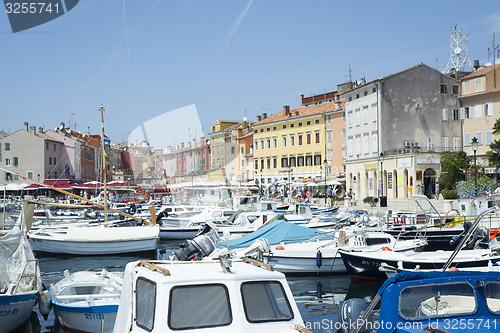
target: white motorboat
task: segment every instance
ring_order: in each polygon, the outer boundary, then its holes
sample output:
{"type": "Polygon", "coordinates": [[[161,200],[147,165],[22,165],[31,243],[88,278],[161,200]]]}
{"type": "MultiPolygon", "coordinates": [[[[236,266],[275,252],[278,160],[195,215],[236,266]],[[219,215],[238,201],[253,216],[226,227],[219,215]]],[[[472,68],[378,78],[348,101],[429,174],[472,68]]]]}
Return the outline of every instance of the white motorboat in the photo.
{"type": "Polygon", "coordinates": [[[162,332],[232,332],[307,332],[301,316],[284,275],[273,270],[270,266],[254,261],[258,267],[246,262],[222,259],[218,261],[200,261],[182,262],[176,261],[132,262],[126,265],[123,287],[118,312],[114,329],[114,333],[162,332]]]}
{"type": "Polygon", "coordinates": [[[123,278],[114,273],[104,270],[99,273],[85,271],[70,273],[66,270],[64,273],[64,278],[50,287],[49,292],[50,298],[57,321],[61,327],[80,332],[104,333],[113,331],[123,283],[123,278]]]}
{"type": "Polygon", "coordinates": [[[410,251],[423,248],[427,244],[425,240],[419,239],[400,241],[396,240],[393,236],[382,232],[346,229],[336,231],[334,240],[329,239],[325,240],[317,239],[300,243],[280,244],[271,246],[270,251],[263,254],[263,261],[271,265],[278,271],[288,274],[329,273],[346,273],[346,268],[338,251],[340,249],[368,252],[377,252],[382,251],[401,252],[410,251]]]}
{"type": "Polygon", "coordinates": [[[12,332],[21,325],[28,319],[39,296],[39,292],[41,289],[41,283],[40,272],[37,261],[34,256],[29,243],[25,235],[25,230],[17,224],[12,230],[0,230],[0,314],[1,320],[0,333],[12,332]]]}

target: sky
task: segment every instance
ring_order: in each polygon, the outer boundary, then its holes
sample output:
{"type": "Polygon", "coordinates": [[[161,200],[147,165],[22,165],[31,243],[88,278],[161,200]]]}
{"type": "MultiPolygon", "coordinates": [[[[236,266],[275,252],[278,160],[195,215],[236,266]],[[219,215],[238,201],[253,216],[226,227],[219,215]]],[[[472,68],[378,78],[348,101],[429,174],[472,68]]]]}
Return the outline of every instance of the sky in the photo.
{"type": "Polygon", "coordinates": [[[336,85],[352,79],[357,80],[364,76],[368,82],[422,62],[443,71],[450,57],[450,35],[455,25],[467,33],[469,58],[483,64],[488,61],[494,32],[500,44],[500,5],[497,0],[472,2],[459,0],[449,1],[422,0],[416,1],[254,0],[81,0],[71,11],[45,24],[13,34],[6,12],[0,13],[0,115],[0,130],[12,133],[22,128],[25,121],[34,126],[51,129],[64,122],[81,133],[100,134],[100,104],[105,108],[105,131],[114,144],[122,142],[146,123],[157,125],[148,129],[151,137],[164,133],[164,139],[159,145],[175,144],[194,136],[208,135],[216,119],[254,120],[262,112],[273,114],[282,110],[283,105],[300,106],[300,94],[307,96],[336,90],[336,85]],[[198,115],[174,118],[161,116],[170,111],[181,109],[193,105],[198,115]],[[172,127],[184,129],[181,134],[171,131],[172,127]]]}

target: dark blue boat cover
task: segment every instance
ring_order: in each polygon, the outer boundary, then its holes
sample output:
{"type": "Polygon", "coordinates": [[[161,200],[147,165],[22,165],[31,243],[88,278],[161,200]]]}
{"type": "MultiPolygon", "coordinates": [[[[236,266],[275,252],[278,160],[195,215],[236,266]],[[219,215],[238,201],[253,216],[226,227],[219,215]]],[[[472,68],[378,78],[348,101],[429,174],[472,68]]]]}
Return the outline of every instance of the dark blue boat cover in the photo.
{"type": "Polygon", "coordinates": [[[403,271],[392,277],[386,280],[377,293],[382,297],[384,290],[392,284],[407,281],[431,279],[444,279],[452,277],[470,277],[474,276],[483,277],[500,278],[500,272],[491,272],[469,271],[445,271],[421,272],[403,271]]]}
{"type": "Polygon", "coordinates": [[[226,247],[229,249],[242,248],[250,246],[255,241],[260,238],[266,238],[271,245],[283,243],[285,244],[305,241],[320,235],[322,239],[333,239],[334,235],[323,231],[316,230],[298,225],[282,220],[278,220],[270,223],[247,235],[234,239],[223,241],[216,244],[217,249],[226,247]]]}

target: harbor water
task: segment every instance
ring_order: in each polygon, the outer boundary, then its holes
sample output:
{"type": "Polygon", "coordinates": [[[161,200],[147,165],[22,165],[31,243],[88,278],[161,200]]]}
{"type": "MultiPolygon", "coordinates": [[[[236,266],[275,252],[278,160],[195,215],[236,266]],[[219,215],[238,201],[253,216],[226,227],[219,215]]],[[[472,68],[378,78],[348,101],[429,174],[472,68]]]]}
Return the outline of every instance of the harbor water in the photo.
{"type": "MultiPolygon", "coordinates": [[[[369,303],[383,281],[356,282],[351,280],[349,276],[335,274],[327,276],[291,276],[287,278],[291,289],[307,328],[314,332],[335,332],[335,323],[337,323],[339,303],[345,299],[354,298],[362,298],[369,303]]],[[[64,277],[63,273],[66,269],[72,272],[86,270],[98,271],[105,269],[116,272],[123,272],[126,264],[131,261],[142,259],[155,259],[136,256],[98,256],[93,257],[67,257],[63,258],[49,257],[38,258],[44,285],[48,288],[51,284],[55,283],[64,277]]],[[[44,333],[55,332],[68,332],[54,325],[54,312],[52,310],[46,320],[38,312],[36,308],[30,322],[16,332],[29,333],[40,332],[44,333]]],[[[162,241],[160,247],[163,253],[160,258],[167,259],[170,254],[179,247],[181,242],[172,241],[168,242],[162,241]]]]}

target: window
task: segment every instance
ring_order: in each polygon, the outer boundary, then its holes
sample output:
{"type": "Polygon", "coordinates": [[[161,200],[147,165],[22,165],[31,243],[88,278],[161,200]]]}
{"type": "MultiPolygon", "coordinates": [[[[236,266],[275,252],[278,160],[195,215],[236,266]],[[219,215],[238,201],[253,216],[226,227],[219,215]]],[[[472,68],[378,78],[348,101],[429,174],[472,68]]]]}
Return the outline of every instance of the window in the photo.
{"type": "Polygon", "coordinates": [[[320,131],[315,131],[315,143],[318,144],[320,143],[320,131]]]}
{"type": "Polygon", "coordinates": [[[482,117],[483,114],[482,109],[482,105],[480,104],[474,106],[474,114],[475,118],[479,118],[482,117]]]}
{"type": "Polygon", "coordinates": [[[461,113],[461,119],[469,119],[473,118],[471,116],[470,108],[468,107],[464,107],[460,109],[461,113]]]}
{"type": "Polygon", "coordinates": [[[212,327],[226,326],[232,324],[232,314],[228,291],[226,286],[222,284],[206,284],[202,285],[195,285],[179,286],[173,287],[170,293],[170,301],[168,315],[168,325],[171,329],[176,330],[198,329],[212,327]]]}
{"type": "Polygon", "coordinates": [[[355,138],[355,151],[356,155],[360,155],[361,153],[361,135],[356,135],[355,138]]]}
{"type": "Polygon", "coordinates": [[[264,132],[264,128],[261,128],[260,131],[261,133],[264,132]]]}
{"type": "Polygon", "coordinates": [[[482,136],[482,131],[475,131],[475,137],[477,138],[479,146],[480,145],[484,144],[483,143],[482,136]]]}
{"type": "Polygon", "coordinates": [[[273,169],[277,169],[278,165],[277,160],[277,156],[273,156],[273,169]]]}
{"type": "Polygon", "coordinates": [[[316,166],[321,165],[321,154],[319,153],[315,153],[314,158],[314,165],[316,166]]]}
{"type": "Polygon", "coordinates": [[[500,298],[500,283],[497,281],[489,281],[486,283],[485,292],[486,302],[489,310],[493,312],[498,314],[500,311],[500,307],[498,301],[500,298]]]}
{"type": "Polygon", "coordinates": [[[443,108],[442,111],[442,120],[444,121],[448,121],[448,110],[445,108],[443,108]]]}
{"type": "Polygon", "coordinates": [[[293,124],[292,122],[290,125],[290,128],[294,128],[295,126],[294,122],[293,124]]]}
{"type": "Polygon", "coordinates": [[[56,145],[54,142],[53,146],[53,150],[56,151],[56,145]]]}
{"type": "Polygon", "coordinates": [[[260,162],[261,166],[260,169],[263,170],[265,165],[264,159],[262,157],[260,161],[261,163],[260,162]]]}
{"type": "Polygon", "coordinates": [[[286,156],[285,156],[281,158],[281,167],[284,168],[288,167],[288,160],[286,156]]]}
{"type": "Polygon", "coordinates": [[[312,166],[312,155],[310,154],[309,153],[306,157],[306,166],[312,166]]]}
{"type": "Polygon", "coordinates": [[[470,80],[466,81],[464,81],[463,84],[463,94],[467,94],[471,92],[470,87],[470,80]]]}
{"type": "Polygon", "coordinates": [[[347,157],[347,152],[345,147],[343,148],[342,149],[342,156],[345,160],[347,157]]]}
{"type": "Polygon", "coordinates": [[[269,157],[266,158],[267,165],[267,169],[271,169],[271,158],[269,157]]]}
{"type": "Polygon", "coordinates": [[[287,127],[287,126],[285,123],[283,126],[282,124],[282,129],[286,129],[287,127]]]}
{"type": "Polygon", "coordinates": [[[298,146],[302,146],[302,133],[299,133],[297,134],[298,138],[298,146]]]}
{"type": "Polygon", "coordinates": [[[14,166],[18,166],[18,161],[19,163],[18,158],[19,157],[13,157],[13,164],[14,166]]]}
{"type": "Polygon", "coordinates": [[[329,115],[327,117],[327,123],[330,124],[332,123],[332,117],[333,116],[329,115]]]}
{"type": "Polygon", "coordinates": [[[6,180],[8,181],[13,179],[12,175],[13,177],[12,173],[6,172],[5,175],[6,176],[5,179],[6,180]]]}
{"type": "Polygon", "coordinates": [[[5,166],[10,166],[11,164],[11,159],[10,158],[6,158],[5,161],[5,166]]]}
{"type": "Polygon", "coordinates": [[[449,151],[449,138],[447,137],[442,137],[442,151],[445,152],[449,151]]]}
{"type": "Polygon", "coordinates": [[[258,149],[258,141],[256,140],[254,140],[254,143],[255,151],[259,150],[258,149]]]}
{"type": "Polygon", "coordinates": [[[458,95],[459,91],[459,86],[457,85],[453,85],[452,88],[452,94],[454,95],[458,95]]]}
{"type": "Polygon", "coordinates": [[[460,120],[460,114],[458,109],[453,109],[453,120],[455,121],[460,120]]]}
{"type": "Polygon", "coordinates": [[[136,297],[135,317],[136,325],[148,331],[152,331],[154,324],[154,318],[156,303],[156,283],[141,277],[139,277],[136,282],[136,292],[135,299],[136,297]]]}
{"type": "Polygon", "coordinates": [[[348,127],[352,127],[352,111],[350,111],[348,112],[347,123],[348,127]]]}
{"type": "Polygon", "coordinates": [[[277,149],[277,137],[274,137],[272,138],[273,142],[273,149],[277,149]]]}
{"type": "Polygon", "coordinates": [[[309,145],[311,144],[311,132],[307,132],[306,135],[306,144],[309,145]]]}
{"type": "Polygon", "coordinates": [[[346,115],[344,111],[342,114],[342,121],[345,122],[346,120],[346,115]]]}
{"type": "Polygon", "coordinates": [[[293,319],[293,313],[285,292],[283,286],[277,281],[257,281],[253,282],[244,282],[241,286],[241,292],[245,316],[249,322],[254,323],[280,321],[287,321],[293,319]]]}
{"type": "Polygon", "coordinates": [[[27,173],[27,177],[30,179],[33,179],[33,171],[28,171],[27,173]]]}
{"type": "Polygon", "coordinates": [[[277,130],[277,126],[273,126],[272,130],[273,128],[273,131],[275,131],[277,130]]]}
{"type": "Polygon", "coordinates": [[[285,148],[287,147],[287,137],[288,136],[284,135],[282,137],[282,147],[285,148]]]}
{"type": "Polygon", "coordinates": [[[429,151],[434,151],[435,147],[435,144],[434,137],[427,137],[427,147],[429,151]]]}
{"type": "Polygon", "coordinates": [[[470,132],[466,132],[465,134],[464,132],[464,146],[470,146],[471,144],[471,134],[470,132]]]}
{"type": "Polygon", "coordinates": [[[368,92],[369,91],[364,91],[364,96],[367,96],[368,92]]]}
{"type": "Polygon", "coordinates": [[[441,93],[443,94],[447,94],[447,86],[445,84],[441,84],[441,93]]]}
{"type": "Polygon", "coordinates": [[[319,119],[315,119],[315,124],[319,124],[320,122],[320,120],[319,119]]]}
{"type": "Polygon", "coordinates": [[[304,165],[304,157],[303,155],[299,155],[297,158],[297,166],[299,167],[303,167],[304,165]]]}
{"type": "Polygon", "coordinates": [[[299,122],[298,125],[298,127],[302,127],[302,122],[299,122]]]}
{"type": "Polygon", "coordinates": [[[266,130],[268,132],[272,129],[269,127],[267,127],[266,130]]]}
{"type": "Polygon", "coordinates": [[[372,132],[372,153],[377,153],[378,151],[378,137],[377,132],[372,132]]]}
{"type": "Polygon", "coordinates": [[[367,133],[366,132],[363,136],[363,152],[364,154],[368,154],[369,152],[369,134],[367,133]]]}
{"type": "Polygon", "coordinates": [[[290,146],[293,147],[295,146],[295,138],[294,134],[290,134],[290,146]]]}
{"type": "Polygon", "coordinates": [[[46,150],[49,150],[49,142],[46,142],[46,150]]]}
{"type": "Polygon", "coordinates": [[[10,143],[5,143],[4,146],[4,150],[6,151],[10,151],[10,143]]]}
{"type": "Polygon", "coordinates": [[[460,137],[454,137],[453,140],[453,151],[459,151],[461,150],[460,141],[460,137]]]}
{"type": "Polygon", "coordinates": [[[328,160],[332,160],[333,156],[333,152],[332,149],[329,149],[327,152],[327,158],[328,160]]]}
{"type": "Polygon", "coordinates": [[[49,157],[49,165],[53,164],[52,163],[52,157],[49,157]]]}
{"type": "Polygon", "coordinates": [[[346,138],[346,130],[344,127],[342,130],[342,139],[345,140],[346,138]]]}
{"type": "Polygon", "coordinates": [[[355,112],[355,125],[358,126],[360,125],[360,109],[356,109],[355,112]]]}
{"type": "Polygon", "coordinates": [[[244,147],[241,147],[241,154],[244,155],[244,147]]]}
{"type": "Polygon", "coordinates": [[[289,167],[296,167],[296,157],[295,157],[292,155],[291,154],[289,160],[290,164],[289,162],[289,167]]]}
{"type": "Polygon", "coordinates": [[[332,140],[332,130],[328,130],[327,133],[327,140],[330,141],[332,140]]]}
{"type": "Polygon", "coordinates": [[[493,141],[493,131],[491,130],[485,132],[486,140],[486,145],[490,145],[493,141]]]}
{"type": "Polygon", "coordinates": [[[353,137],[348,137],[347,142],[347,152],[348,156],[353,156],[353,137]]]}
{"type": "Polygon", "coordinates": [[[493,116],[493,114],[492,103],[485,103],[484,106],[484,112],[485,116],[493,116]]]}
{"type": "Polygon", "coordinates": [[[368,106],[363,106],[363,123],[366,124],[368,123],[368,106]]]}
{"type": "Polygon", "coordinates": [[[233,154],[234,156],[235,152],[235,148],[233,145],[231,148],[231,154],[233,154]]]}
{"type": "Polygon", "coordinates": [[[261,146],[260,144],[261,148],[259,149],[264,150],[264,139],[260,139],[261,146]]]}
{"type": "Polygon", "coordinates": [[[259,169],[258,164],[259,160],[255,159],[254,162],[254,169],[257,170],[259,169]]]}
{"type": "Polygon", "coordinates": [[[266,146],[268,150],[271,149],[271,140],[270,138],[266,138],[266,146]]]}
{"type": "Polygon", "coordinates": [[[399,314],[404,318],[408,320],[463,315],[468,315],[474,313],[477,309],[477,302],[474,289],[468,282],[449,282],[447,283],[439,283],[423,285],[413,285],[403,288],[400,293],[398,305],[399,305],[399,314]],[[459,307],[453,307],[453,302],[457,302],[458,296],[462,300],[459,307]]]}
{"type": "Polygon", "coordinates": [[[306,124],[307,126],[311,125],[311,121],[307,121],[306,124]]]}
{"type": "Polygon", "coordinates": [[[374,123],[377,119],[377,104],[372,104],[371,108],[372,110],[372,120],[374,123]]]}

